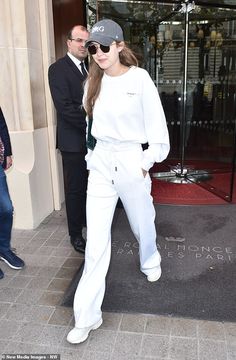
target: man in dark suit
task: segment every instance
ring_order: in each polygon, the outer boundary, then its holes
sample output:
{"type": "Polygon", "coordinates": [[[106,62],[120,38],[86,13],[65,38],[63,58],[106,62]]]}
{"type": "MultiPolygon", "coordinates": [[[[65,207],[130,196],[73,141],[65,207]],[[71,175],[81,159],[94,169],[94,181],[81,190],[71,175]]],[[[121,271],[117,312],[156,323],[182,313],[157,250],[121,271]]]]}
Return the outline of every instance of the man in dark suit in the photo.
{"type": "Polygon", "coordinates": [[[84,82],[87,76],[87,72],[83,62],[87,56],[87,51],[84,45],[89,36],[88,30],[84,27],[80,25],[76,25],[69,31],[67,42],[68,51],[66,55],[58,60],[49,67],[48,75],[51,94],[57,113],[57,144],[62,156],[66,210],[69,234],[72,244],[77,251],[84,253],[86,244],[82,234],[82,229],[86,224],[86,206],[87,174],[85,157],[86,153],[86,115],[82,105],[83,91],[84,82]]]}

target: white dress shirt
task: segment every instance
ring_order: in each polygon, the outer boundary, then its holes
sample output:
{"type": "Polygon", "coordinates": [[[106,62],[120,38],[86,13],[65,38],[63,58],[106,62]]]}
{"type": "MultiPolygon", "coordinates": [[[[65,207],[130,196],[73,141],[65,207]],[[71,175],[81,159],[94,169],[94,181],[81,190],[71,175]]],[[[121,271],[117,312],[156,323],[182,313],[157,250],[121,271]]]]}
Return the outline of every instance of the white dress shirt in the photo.
{"type": "MultiPolygon", "coordinates": [[[[78,68],[82,74],[83,75],[81,68],[81,61],[74,56],[69,52],[67,52],[67,54],[74,63],[78,68]]],[[[84,63],[84,67],[87,73],[87,70],[85,65],[84,63]]]]}

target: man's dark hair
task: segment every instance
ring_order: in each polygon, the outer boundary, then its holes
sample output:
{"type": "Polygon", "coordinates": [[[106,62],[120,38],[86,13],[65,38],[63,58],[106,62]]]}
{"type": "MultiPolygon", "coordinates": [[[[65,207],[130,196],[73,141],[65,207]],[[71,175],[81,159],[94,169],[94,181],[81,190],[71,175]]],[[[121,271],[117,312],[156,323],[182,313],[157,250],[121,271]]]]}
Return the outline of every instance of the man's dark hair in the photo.
{"type": "Polygon", "coordinates": [[[79,27],[82,31],[84,31],[88,32],[88,29],[85,27],[81,25],[76,25],[72,27],[69,31],[67,35],[67,39],[70,40],[72,39],[72,33],[75,27],[79,27]]]}

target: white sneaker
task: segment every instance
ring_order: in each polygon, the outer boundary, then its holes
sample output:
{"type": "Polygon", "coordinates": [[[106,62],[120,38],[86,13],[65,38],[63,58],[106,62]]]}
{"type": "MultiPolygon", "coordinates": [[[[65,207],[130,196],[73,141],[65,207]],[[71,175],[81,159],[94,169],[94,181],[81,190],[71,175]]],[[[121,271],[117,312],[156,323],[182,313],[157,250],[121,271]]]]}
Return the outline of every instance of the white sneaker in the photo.
{"type": "Polygon", "coordinates": [[[157,270],[154,273],[147,275],[147,280],[150,282],[154,282],[158,280],[159,280],[159,279],[161,276],[162,271],[161,270],[161,266],[159,266],[157,270]]]}
{"type": "Polygon", "coordinates": [[[83,342],[87,339],[89,334],[91,330],[95,330],[99,328],[102,324],[103,320],[102,321],[102,317],[98,322],[94,324],[89,327],[81,328],[74,327],[68,334],[67,337],[67,341],[72,344],[77,344],[83,342]]]}

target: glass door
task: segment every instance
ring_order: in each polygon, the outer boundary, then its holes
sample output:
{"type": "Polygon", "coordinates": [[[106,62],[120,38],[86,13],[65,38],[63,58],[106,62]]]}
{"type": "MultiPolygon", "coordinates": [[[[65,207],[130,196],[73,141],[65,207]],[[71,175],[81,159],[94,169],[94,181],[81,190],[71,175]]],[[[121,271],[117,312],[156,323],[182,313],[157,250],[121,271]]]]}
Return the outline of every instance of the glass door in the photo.
{"type": "Polygon", "coordinates": [[[236,79],[236,10],[217,7],[210,7],[205,4],[197,6],[191,1],[160,2],[156,1],[100,1],[90,0],[88,8],[88,22],[91,26],[97,19],[110,18],[118,22],[124,30],[125,38],[130,47],[134,50],[139,60],[139,64],[149,72],[158,89],[166,116],[170,136],[171,150],[167,160],[154,166],[153,175],[166,181],[183,182],[194,182],[223,198],[227,201],[231,201],[233,188],[235,159],[236,79]]]}
{"type": "Polygon", "coordinates": [[[184,124],[182,131],[184,135],[184,144],[182,144],[182,157],[186,166],[190,168],[188,179],[197,183],[227,201],[232,201],[235,165],[235,134],[236,110],[236,10],[224,8],[194,6],[189,17],[186,98],[184,124]],[[199,56],[194,56],[195,52],[199,56]]]}

